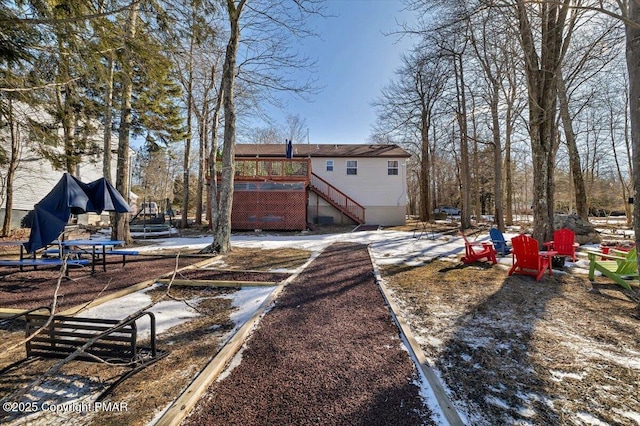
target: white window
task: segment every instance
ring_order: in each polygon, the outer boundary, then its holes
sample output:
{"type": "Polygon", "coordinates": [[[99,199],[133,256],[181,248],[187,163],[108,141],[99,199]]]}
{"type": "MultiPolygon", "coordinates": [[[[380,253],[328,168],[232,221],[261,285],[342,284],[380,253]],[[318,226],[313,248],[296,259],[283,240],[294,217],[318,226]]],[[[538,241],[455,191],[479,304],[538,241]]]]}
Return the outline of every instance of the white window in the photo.
{"type": "Polygon", "coordinates": [[[334,161],[332,160],[326,160],[326,171],[330,171],[329,172],[334,170],[334,161]]]}
{"type": "Polygon", "coordinates": [[[347,160],[346,165],[347,176],[348,175],[357,175],[357,160],[347,160]]]}
{"type": "Polygon", "coordinates": [[[389,176],[394,175],[398,175],[399,173],[399,162],[396,160],[389,160],[388,163],[388,174],[389,176]]]}

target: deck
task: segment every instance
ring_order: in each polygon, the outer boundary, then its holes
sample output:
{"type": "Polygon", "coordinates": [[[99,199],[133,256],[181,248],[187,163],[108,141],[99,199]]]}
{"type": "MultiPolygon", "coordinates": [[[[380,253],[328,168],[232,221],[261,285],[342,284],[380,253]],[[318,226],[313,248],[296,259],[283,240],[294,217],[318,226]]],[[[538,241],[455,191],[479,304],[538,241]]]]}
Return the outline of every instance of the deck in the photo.
{"type": "MultiPolygon", "coordinates": [[[[241,158],[235,159],[235,172],[234,179],[237,181],[276,181],[299,182],[305,182],[305,187],[309,183],[311,176],[311,166],[310,159],[254,158],[249,159],[241,158]]],[[[221,177],[219,172],[222,168],[222,164],[219,160],[216,165],[218,172],[218,180],[221,177]]]]}

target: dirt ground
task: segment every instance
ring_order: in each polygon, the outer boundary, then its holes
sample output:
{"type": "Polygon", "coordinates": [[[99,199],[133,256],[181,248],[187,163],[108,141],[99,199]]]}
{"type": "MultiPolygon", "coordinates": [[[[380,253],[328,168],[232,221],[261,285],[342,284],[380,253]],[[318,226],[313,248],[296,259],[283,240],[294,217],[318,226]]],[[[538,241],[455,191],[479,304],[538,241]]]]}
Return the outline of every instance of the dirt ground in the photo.
{"type": "Polygon", "coordinates": [[[467,265],[435,261],[420,267],[384,266],[383,276],[426,355],[438,371],[458,412],[472,425],[521,424],[597,424],[640,425],[640,325],[635,294],[602,279],[593,287],[586,277],[561,274],[546,276],[539,282],[527,276],[507,276],[505,269],[480,263],[467,265]]]}

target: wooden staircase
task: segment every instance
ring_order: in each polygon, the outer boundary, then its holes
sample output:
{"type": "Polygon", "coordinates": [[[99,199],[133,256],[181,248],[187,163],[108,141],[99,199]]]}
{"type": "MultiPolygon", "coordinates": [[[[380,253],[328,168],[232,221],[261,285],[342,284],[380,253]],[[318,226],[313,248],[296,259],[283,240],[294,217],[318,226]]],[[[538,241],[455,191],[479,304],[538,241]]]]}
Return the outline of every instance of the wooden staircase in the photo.
{"type": "Polygon", "coordinates": [[[325,180],[313,173],[312,172],[309,184],[309,189],[318,195],[335,208],[360,225],[365,223],[365,208],[361,205],[325,180]]]}

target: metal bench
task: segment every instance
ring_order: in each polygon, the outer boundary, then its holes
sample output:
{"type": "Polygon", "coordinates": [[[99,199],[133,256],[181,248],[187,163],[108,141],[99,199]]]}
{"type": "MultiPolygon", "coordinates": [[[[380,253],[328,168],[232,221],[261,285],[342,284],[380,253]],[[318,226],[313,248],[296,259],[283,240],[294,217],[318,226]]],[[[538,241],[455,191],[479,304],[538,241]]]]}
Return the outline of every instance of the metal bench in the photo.
{"type": "MultiPolygon", "coordinates": [[[[104,255],[122,255],[122,261],[123,267],[126,263],[126,256],[135,256],[139,255],[139,251],[134,250],[120,249],[115,249],[111,250],[105,251],[104,255]]],[[[65,249],[64,253],[79,255],[92,255],[91,250],[81,249],[65,249]]],[[[49,248],[44,251],[44,254],[48,256],[59,256],[61,250],[57,248],[49,248]]],[[[98,258],[103,254],[100,252],[96,252],[96,257],[98,258]]]]}
{"type": "Polygon", "coordinates": [[[124,266],[126,263],[126,256],[135,256],[139,255],[139,252],[135,250],[115,249],[105,252],[105,255],[122,255],[122,265],[124,266]]]}
{"type": "Polygon", "coordinates": [[[97,362],[105,361],[109,363],[131,367],[133,368],[122,376],[99,396],[98,401],[103,398],[124,380],[147,366],[167,355],[167,351],[159,351],[156,346],[156,327],[154,314],[146,311],[140,313],[121,324],[119,320],[98,318],[91,318],[60,315],[54,315],[48,325],[49,316],[36,313],[32,310],[23,314],[26,320],[26,335],[30,336],[39,330],[26,344],[27,359],[31,357],[54,358],[65,358],[90,343],[75,359],[97,362]],[[144,316],[148,316],[150,320],[150,347],[142,347],[138,345],[138,333],[136,321],[144,316]]]}
{"type": "MultiPolygon", "coordinates": [[[[8,260],[4,259],[0,260],[0,266],[16,266],[20,267],[21,272],[25,266],[33,266],[35,270],[39,266],[61,266],[64,262],[62,259],[36,259],[26,258],[28,259],[14,260],[8,260]]],[[[82,266],[87,265],[91,262],[89,260],[81,259],[68,259],[66,262],[68,266],[82,266]]]]}

